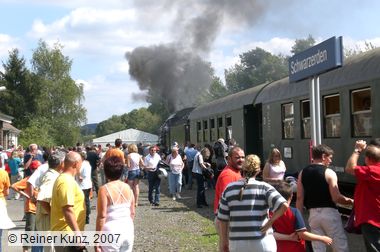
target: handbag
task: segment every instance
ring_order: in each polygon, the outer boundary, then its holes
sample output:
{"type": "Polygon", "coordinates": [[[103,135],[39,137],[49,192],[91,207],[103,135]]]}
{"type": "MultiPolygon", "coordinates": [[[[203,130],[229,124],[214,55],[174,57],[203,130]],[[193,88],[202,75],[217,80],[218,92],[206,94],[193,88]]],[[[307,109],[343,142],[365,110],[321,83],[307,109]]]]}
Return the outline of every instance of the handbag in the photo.
{"type": "Polygon", "coordinates": [[[143,179],[144,177],[144,172],[141,168],[139,171],[138,179],[143,179]]]}
{"type": "MultiPolygon", "coordinates": [[[[202,175],[203,175],[205,179],[212,179],[214,176],[214,170],[213,172],[212,168],[208,167],[204,168],[202,168],[202,175]]],[[[202,167],[201,163],[199,159],[199,156],[197,157],[199,166],[202,167]]]]}
{"type": "Polygon", "coordinates": [[[202,171],[202,175],[207,179],[212,179],[214,176],[214,171],[210,168],[204,168],[202,171]]]}
{"type": "Polygon", "coordinates": [[[353,207],[350,215],[344,227],[344,228],[348,233],[357,234],[361,234],[361,230],[360,227],[355,226],[355,214],[354,207],[353,207]]]}

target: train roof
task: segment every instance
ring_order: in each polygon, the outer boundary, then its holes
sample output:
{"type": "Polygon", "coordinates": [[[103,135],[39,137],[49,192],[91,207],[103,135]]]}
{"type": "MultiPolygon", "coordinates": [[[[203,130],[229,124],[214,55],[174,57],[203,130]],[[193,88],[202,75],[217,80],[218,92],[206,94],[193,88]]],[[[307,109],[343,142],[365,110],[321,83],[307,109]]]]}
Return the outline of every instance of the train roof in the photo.
{"type": "MultiPolygon", "coordinates": [[[[347,86],[359,83],[363,83],[374,80],[380,79],[380,48],[378,48],[346,59],[342,67],[319,75],[320,83],[320,90],[328,90],[345,86],[347,86]]],[[[289,78],[287,77],[271,83],[264,88],[257,97],[256,99],[253,99],[254,104],[264,103],[269,103],[274,101],[290,99],[290,98],[298,96],[308,95],[309,91],[309,79],[294,83],[289,83],[289,78]]]]}
{"type": "MultiPolygon", "coordinates": [[[[198,107],[193,110],[189,115],[189,119],[197,119],[207,117],[211,115],[224,113],[238,109],[242,109],[244,105],[264,103],[264,104],[276,101],[289,99],[298,96],[308,95],[309,91],[309,79],[294,83],[289,83],[289,77],[284,78],[270,83],[262,84],[219,99],[198,107]]],[[[370,51],[345,59],[342,67],[319,75],[320,83],[320,90],[326,90],[332,89],[359,83],[363,83],[372,80],[380,79],[380,47],[370,51]]]]}
{"type": "Polygon", "coordinates": [[[259,92],[268,84],[266,83],[229,95],[213,101],[207,104],[199,106],[192,111],[189,116],[189,119],[196,119],[204,117],[208,117],[210,115],[215,114],[219,114],[223,113],[237,109],[241,109],[243,105],[247,105],[251,104],[259,92]]]}
{"type": "Polygon", "coordinates": [[[176,125],[182,124],[186,123],[189,113],[194,109],[194,107],[190,107],[178,111],[170,115],[164,123],[163,125],[170,124],[171,126],[176,125]]]}

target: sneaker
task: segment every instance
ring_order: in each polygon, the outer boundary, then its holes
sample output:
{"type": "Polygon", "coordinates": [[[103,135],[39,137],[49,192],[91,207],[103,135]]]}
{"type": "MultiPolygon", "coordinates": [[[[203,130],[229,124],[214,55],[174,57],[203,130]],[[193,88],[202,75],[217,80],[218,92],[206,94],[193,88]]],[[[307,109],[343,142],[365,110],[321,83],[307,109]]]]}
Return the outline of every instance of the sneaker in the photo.
{"type": "Polygon", "coordinates": [[[176,195],[177,199],[181,199],[182,198],[180,194],[178,192],[176,195]]]}
{"type": "Polygon", "coordinates": [[[160,204],[158,203],[154,203],[154,206],[160,206],[160,204]]]}

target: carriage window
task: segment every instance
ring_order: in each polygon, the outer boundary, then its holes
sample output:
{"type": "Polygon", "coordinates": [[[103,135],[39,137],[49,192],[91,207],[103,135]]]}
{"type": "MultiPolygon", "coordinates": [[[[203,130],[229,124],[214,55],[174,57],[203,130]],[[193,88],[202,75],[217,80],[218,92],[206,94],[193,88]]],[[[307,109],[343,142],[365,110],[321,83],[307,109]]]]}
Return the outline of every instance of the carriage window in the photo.
{"type": "Polygon", "coordinates": [[[305,101],[301,101],[301,106],[302,124],[302,138],[311,138],[311,126],[310,107],[310,101],[308,100],[303,100],[305,101]]]}
{"type": "Polygon", "coordinates": [[[210,141],[212,142],[216,140],[217,136],[217,129],[215,127],[215,119],[210,119],[210,141]]]}
{"type": "Polygon", "coordinates": [[[226,118],[226,131],[225,136],[226,140],[231,139],[232,137],[232,120],[231,116],[227,117],[226,118]]]}
{"type": "Polygon", "coordinates": [[[371,89],[369,88],[364,89],[352,91],[351,96],[351,111],[352,115],[353,133],[353,137],[366,136],[370,136],[372,132],[372,124],[371,101],[371,89]]]}
{"type": "Polygon", "coordinates": [[[293,103],[289,103],[287,104],[283,104],[282,107],[282,112],[283,132],[283,138],[285,139],[289,139],[294,138],[294,107],[293,103]]]}
{"type": "Polygon", "coordinates": [[[325,137],[328,138],[336,137],[340,137],[341,127],[340,105],[340,96],[338,95],[330,95],[332,96],[328,96],[324,97],[324,108],[325,130],[325,137]]]}
{"type": "Polygon", "coordinates": [[[206,130],[208,129],[208,124],[207,120],[204,120],[203,123],[203,129],[206,130]]]}
{"type": "Polygon", "coordinates": [[[202,134],[201,123],[199,120],[197,123],[197,141],[198,143],[202,142],[202,134]]]}
{"type": "Polygon", "coordinates": [[[218,125],[219,129],[221,127],[223,127],[223,119],[224,118],[220,117],[216,120],[218,121],[218,125]]]}
{"type": "Polygon", "coordinates": [[[232,121],[231,117],[226,117],[226,124],[227,128],[228,126],[232,126],[232,121]]]}
{"type": "Polygon", "coordinates": [[[218,117],[217,121],[218,127],[218,133],[217,131],[218,138],[225,138],[225,132],[223,126],[223,119],[222,117],[218,117]]]}
{"type": "Polygon", "coordinates": [[[215,119],[210,119],[210,127],[211,129],[215,128],[215,119]]]}
{"type": "Polygon", "coordinates": [[[208,131],[208,122],[207,120],[203,120],[203,142],[207,142],[208,140],[208,133],[207,135],[208,131]]]}
{"type": "Polygon", "coordinates": [[[197,129],[198,131],[201,130],[201,122],[198,121],[197,124],[197,129]]]}

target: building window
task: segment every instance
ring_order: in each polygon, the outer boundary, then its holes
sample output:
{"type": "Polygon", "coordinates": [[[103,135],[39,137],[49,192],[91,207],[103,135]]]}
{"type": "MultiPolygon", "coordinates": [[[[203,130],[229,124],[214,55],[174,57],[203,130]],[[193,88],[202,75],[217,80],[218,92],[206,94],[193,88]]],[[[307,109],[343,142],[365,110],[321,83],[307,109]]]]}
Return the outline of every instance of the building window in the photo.
{"type": "Polygon", "coordinates": [[[372,132],[372,124],[371,101],[371,91],[370,87],[365,89],[351,91],[351,109],[353,129],[353,136],[356,137],[367,136],[371,136],[372,132]]]}
{"type": "Polygon", "coordinates": [[[282,104],[282,112],[283,132],[283,138],[286,139],[290,139],[294,138],[294,107],[293,103],[282,104]]]}
{"type": "Polygon", "coordinates": [[[332,95],[324,97],[324,108],[325,130],[325,137],[328,138],[336,137],[340,137],[341,133],[341,125],[340,104],[340,96],[338,95],[332,95]]]}
{"type": "Polygon", "coordinates": [[[305,101],[301,101],[301,106],[302,124],[302,138],[311,138],[311,126],[310,107],[310,101],[308,100],[303,100],[305,101]]]}

